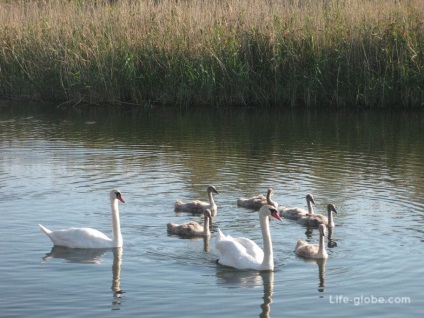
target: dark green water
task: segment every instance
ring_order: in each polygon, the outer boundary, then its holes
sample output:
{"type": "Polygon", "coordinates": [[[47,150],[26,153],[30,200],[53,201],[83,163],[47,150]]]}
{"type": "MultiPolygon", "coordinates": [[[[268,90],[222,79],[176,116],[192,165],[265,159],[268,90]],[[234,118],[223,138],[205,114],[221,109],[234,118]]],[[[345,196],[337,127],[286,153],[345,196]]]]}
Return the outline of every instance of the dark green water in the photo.
{"type": "Polygon", "coordinates": [[[110,316],[181,317],[212,317],[218,315],[248,317],[319,316],[418,316],[423,307],[422,276],[424,205],[424,114],[420,112],[286,112],[243,110],[216,110],[187,113],[169,109],[148,112],[132,109],[105,109],[101,108],[62,110],[43,105],[13,105],[4,102],[0,107],[0,199],[3,228],[0,234],[0,281],[5,291],[0,299],[4,317],[110,316]],[[214,237],[217,226],[226,234],[251,238],[261,246],[262,240],[256,213],[236,207],[236,199],[264,193],[269,186],[275,189],[274,199],[282,205],[305,207],[305,193],[313,193],[317,204],[315,211],[323,214],[329,201],[335,203],[338,210],[333,238],[338,247],[328,248],[329,257],[326,262],[306,261],[295,256],[293,251],[298,238],[318,243],[318,234],[315,229],[308,238],[304,228],[293,221],[271,222],[271,229],[276,269],[271,273],[232,270],[215,264],[216,255],[214,237]],[[127,201],[120,207],[124,246],[122,251],[72,251],[52,248],[52,243],[37,227],[38,222],[53,230],[73,226],[90,226],[109,234],[111,230],[108,191],[118,187],[127,201]],[[174,212],[174,200],[206,199],[205,188],[214,184],[220,193],[216,197],[218,213],[210,241],[199,239],[183,239],[166,234],[166,222],[201,221],[200,216],[174,212]],[[112,290],[122,289],[124,293],[116,293],[112,290]]]}

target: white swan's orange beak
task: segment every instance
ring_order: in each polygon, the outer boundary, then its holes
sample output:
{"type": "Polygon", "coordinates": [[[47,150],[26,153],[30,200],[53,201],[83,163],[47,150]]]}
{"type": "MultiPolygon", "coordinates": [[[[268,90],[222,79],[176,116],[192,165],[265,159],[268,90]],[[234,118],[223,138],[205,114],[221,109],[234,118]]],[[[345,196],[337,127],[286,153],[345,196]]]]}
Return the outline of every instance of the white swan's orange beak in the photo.
{"type": "Polygon", "coordinates": [[[121,194],[117,194],[117,199],[118,199],[123,203],[125,203],[125,201],[121,194]]]}
{"type": "Polygon", "coordinates": [[[282,218],[279,216],[278,212],[274,211],[272,211],[271,214],[273,217],[281,221],[282,221],[282,218]]]}

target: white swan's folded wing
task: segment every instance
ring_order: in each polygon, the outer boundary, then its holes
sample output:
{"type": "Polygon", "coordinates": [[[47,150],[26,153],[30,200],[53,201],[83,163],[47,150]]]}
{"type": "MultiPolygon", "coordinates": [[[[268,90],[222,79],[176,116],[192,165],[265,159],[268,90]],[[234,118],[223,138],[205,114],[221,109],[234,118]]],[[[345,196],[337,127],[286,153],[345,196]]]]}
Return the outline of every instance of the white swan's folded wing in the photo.
{"type": "Polygon", "coordinates": [[[55,246],[66,246],[72,248],[103,248],[110,247],[112,240],[100,231],[90,228],[70,228],[68,229],[53,231],[48,234],[55,246]]]}
{"type": "Polygon", "coordinates": [[[223,265],[233,267],[239,269],[244,269],[255,268],[262,262],[263,258],[263,251],[252,241],[248,239],[244,238],[234,238],[228,235],[224,235],[218,228],[218,234],[216,238],[216,247],[218,251],[219,257],[218,262],[223,265]]]}
{"type": "Polygon", "coordinates": [[[247,254],[252,256],[254,259],[258,259],[262,260],[264,256],[263,250],[253,241],[247,238],[241,237],[237,238],[234,238],[234,240],[241,244],[245,249],[247,254]]]}

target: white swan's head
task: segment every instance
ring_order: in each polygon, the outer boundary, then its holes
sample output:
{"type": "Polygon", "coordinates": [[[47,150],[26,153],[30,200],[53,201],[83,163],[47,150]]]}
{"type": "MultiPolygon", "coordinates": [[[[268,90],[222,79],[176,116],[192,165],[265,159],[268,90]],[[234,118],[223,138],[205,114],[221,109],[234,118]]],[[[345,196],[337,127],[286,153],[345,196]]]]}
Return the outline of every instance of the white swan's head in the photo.
{"type": "Polygon", "coordinates": [[[281,221],[282,221],[282,218],[280,217],[278,212],[273,206],[269,205],[264,205],[260,208],[259,213],[261,214],[265,216],[265,217],[269,217],[271,216],[281,221]]]}
{"type": "Polygon", "coordinates": [[[318,229],[321,236],[326,236],[327,232],[327,229],[325,225],[324,224],[320,224],[318,229]]]}
{"type": "Polygon", "coordinates": [[[208,186],[207,188],[207,192],[210,193],[212,193],[219,194],[215,187],[213,186],[208,186]]]}
{"type": "Polygon", "coordinates": [[[306,201],[309,202],[313,202],[311,203],[315,204],[314,199],[312,195],[313,194],[307,194],[306,197],[306,201]]]}
{"type": "Polygon", "coordinates": [[[121,192],[119,190],[113,189],[115,190],[111,190],[110,194],[110,198],[112,202],[113,200],[117,199],[123,203],[125,203],[125,201],[123,197],[122,196],[121,192]]]}
{"type": "Polygon", "coordinates": [[[328,213],[333,212],[337,213],[336,209],[334,204],[330,203],[327,207],[328,213]]]}

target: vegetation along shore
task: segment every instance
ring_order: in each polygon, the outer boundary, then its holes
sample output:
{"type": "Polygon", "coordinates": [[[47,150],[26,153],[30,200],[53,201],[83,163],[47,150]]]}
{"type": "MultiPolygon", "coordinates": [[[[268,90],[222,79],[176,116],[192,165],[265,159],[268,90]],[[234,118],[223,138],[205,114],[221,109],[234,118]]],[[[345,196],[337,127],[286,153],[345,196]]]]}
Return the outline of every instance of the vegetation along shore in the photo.
{"type": "Polygon", "coordinates": [[[217,106],[264,105],[282,107],[381,107],[424,108],[424,0],[147,0],[141,1],[119,0],[112,1],[88,0],[0,0],[0,97],[49,101],[72,104],[85,103],[108,104],[122,103],[138,105],[217,106]]]}

